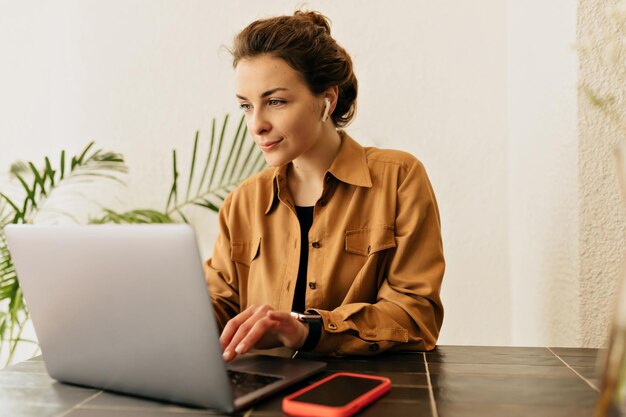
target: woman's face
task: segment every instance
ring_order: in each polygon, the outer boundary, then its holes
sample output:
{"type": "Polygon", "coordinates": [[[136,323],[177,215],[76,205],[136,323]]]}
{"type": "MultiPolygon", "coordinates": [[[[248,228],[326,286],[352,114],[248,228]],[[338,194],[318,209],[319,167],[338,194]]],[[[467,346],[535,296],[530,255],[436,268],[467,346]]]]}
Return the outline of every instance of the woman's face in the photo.
{"type": "Polygon", "coordinates": [[[299,73],[288,65],[284,60],[267,55],[241,60],[236,67],[236,95],[245,114],[246,124],[251,136],[263,152],[267,163],[272,166],[280,166],[290,162],[304,154],[312,148],[322,134],[323,97],[314,96],[299,73]]]}

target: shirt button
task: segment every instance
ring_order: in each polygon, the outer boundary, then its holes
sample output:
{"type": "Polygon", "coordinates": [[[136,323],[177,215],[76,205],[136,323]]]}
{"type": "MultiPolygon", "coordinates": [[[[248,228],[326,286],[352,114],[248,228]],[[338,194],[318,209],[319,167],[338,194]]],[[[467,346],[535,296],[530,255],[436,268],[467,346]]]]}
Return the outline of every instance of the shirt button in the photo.
{"type": "Polygon", "coordinates": [[[337,328],[336,324],[332,323],[329,323],[328,326],[328,328],[332,330],[336,330],[337,328]]]}
{"type": "Polygon", "coordinates": [[[327,201],[322,199],[323,200],[319,200],[318,205],[324,207],[327,203],[327,201]]]}
{"type": "Polygon", "coordinates": [[[314,282],[310,282],[308,285],[310,289],[316,289],[316,283],[314,282]]]}
{"type": "Polygon", "coordinates": [[[370,343],[369,350],[373,352],[374,352],[378,351],[379,347],[380,346],[376,343],[372,343],[371,345],[370,343]]]}
{"type": "Polygon", "coordinates": [[[320,248],[320,246],[321,246],[319,242],[315,241],[317,242],[313,242],[312,245],[313,248],[320,248]]]}

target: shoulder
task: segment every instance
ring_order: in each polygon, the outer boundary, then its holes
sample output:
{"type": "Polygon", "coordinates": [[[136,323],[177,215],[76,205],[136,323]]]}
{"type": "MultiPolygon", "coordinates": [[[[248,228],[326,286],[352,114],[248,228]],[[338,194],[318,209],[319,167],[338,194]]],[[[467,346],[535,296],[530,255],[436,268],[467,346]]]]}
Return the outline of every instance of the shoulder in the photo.
{"type": "Polygon", "coordinates": [[[273,193],[273,181],[275,168],[269,167],[261,171],[248,177],[233,190],[226,198],[224,205],[229,206],[235,206],[239,208],[251,208],[256,204],[262,200],[266,200],[273,193]]]}
{"type": "Polygon", "coordinates": [[[245,195],[255,191],[253,190],[258,187],[272,187],[273,180],[275,171],[275,167],[268,167],[263,170],[257,173],[252,175],[244,180],[241,184],[239,184],[232,194],[239,195],[245,195]]]}
{"type": "Polygon", "coordinates": [[[415,156],[411,153],[399,150],[389,149],[384,149],[373,147],[364,147],[367,162],[370,168],[370,169],[385,166],[398,170],[404,174],[408,173],[410,171],[423,171],[424,169],[422,162],[415,156]]]}

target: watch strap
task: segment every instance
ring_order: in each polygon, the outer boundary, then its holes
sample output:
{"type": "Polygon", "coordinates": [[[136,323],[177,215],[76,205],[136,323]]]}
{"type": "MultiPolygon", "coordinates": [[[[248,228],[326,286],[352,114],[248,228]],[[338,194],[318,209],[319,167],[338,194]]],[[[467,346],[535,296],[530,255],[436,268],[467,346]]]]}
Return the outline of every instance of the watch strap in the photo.
{"type": "Polygon", "coordinates": [[[309,316],[304,318],[304,320],[308,325],[308,334],[306,339],[303,345],[297,350],[304,351],[310,351],[314,349],[317,345],[319,341],[321,336],[322,326],[322,321],[321,317],[313,317],[309,316]]]}

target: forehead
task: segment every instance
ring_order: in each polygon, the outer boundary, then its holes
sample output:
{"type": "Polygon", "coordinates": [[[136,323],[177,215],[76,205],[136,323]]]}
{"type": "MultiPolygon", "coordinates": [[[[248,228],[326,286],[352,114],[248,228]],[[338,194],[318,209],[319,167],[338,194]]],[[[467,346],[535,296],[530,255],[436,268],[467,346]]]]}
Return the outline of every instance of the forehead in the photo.
{"type": "Polygon", "coordinates": [[[279,87],[287,88],[291,91],[299,91],[306,87],[301,75],[297,71],[292,68],[282,59],[267,55],[241,60],[238,64],[235,70],[235,77],[237,94],[250,98],[253,96],[258,96],[267,90],[279,87]]]}

